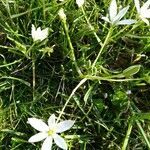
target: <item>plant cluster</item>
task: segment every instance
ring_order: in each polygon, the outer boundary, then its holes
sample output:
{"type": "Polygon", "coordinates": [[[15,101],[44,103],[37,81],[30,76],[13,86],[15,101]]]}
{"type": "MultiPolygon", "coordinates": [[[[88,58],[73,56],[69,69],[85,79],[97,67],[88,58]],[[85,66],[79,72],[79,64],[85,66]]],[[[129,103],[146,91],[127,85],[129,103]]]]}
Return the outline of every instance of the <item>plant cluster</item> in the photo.
{"type": "Polygon", "coordinates": [[[149,29],[150,7],[150,0],[143,2],[136,0],[127,0],[123,1],[115,0],[108,1],[86,0],[42,0],[38,1],[8,0],[0,0],[0,89],[0,148],[16,150],[25,149],[37,149],[48,150],[61,148],[65,150],[69,149],[94,150],[116,149],[120,150],[133,149],[150,149],[150,127],[149,123],[150,117],[150,94],[150,77],[149,44],[150,40],[149,29]],[[48,124],[42,121],[49,117],[48,124]],[[43,141],[41,146],[39,141],[43,141]],[[54,140],[55,146],[52,146],[54,140]],[[33,127],[35,130],[29,127],[33,127]]]}

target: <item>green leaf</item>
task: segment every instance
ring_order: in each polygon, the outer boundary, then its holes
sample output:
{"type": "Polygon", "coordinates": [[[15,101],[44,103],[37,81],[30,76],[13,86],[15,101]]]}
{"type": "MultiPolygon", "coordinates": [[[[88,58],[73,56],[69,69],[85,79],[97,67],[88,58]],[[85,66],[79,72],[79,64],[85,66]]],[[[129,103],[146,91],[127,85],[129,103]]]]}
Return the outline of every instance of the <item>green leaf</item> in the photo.
{"type": "Polygon", "coordinates": [[[138,114],[134,116],[133,117],[134,120],[150,120],[150,113],[141,113],[139,114],[138,114]]]}
{"type": "Polygon", "coordinates": [[[135,66],[131,66],[124,70],[123,73],[124,76],[127,77],[131,76],[137,73],[138,72],[139,72],[141,65],[133,65],[135,66]]]}
{"type": "Polygon", "coordinates": [[[26,140],[14,137],[12,137],[11,140],[17,143],[28,143],[26,140]]]}
{"type": "Polygon", "coordinates": [[[7,38],[12,41],[16,44],[16,48],[21,52],[24,54],[26,54],[27,50],[26,51],[26,46],[22,44],[14,39],[10,37],[7,38]]]}
{"type": "Polygon", "coordinates": [[[19,132],[17,132],[13,130],[7,129],[2,129],[0,132],[7,133],[19,136],[24,136],[26,134],[19,132]]]}

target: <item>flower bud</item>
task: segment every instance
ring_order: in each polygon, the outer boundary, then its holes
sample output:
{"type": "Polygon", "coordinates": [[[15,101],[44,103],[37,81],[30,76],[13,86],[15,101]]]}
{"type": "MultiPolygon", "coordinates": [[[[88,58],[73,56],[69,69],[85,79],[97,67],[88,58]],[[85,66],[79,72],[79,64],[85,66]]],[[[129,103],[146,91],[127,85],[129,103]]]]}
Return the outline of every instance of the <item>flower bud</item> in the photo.
{"type": "Polygon", "coordinates": [[[58,14],[61,20],[66,20],[66,16],[64,12],[64,9],[62,7],[58,12],[58,14]]]}
{"type": "Polygon", "coordinates": [[[76,0],[76,4],[77,4],[79,8],[83,6],[84,2],[84,0],[76,0]]]}

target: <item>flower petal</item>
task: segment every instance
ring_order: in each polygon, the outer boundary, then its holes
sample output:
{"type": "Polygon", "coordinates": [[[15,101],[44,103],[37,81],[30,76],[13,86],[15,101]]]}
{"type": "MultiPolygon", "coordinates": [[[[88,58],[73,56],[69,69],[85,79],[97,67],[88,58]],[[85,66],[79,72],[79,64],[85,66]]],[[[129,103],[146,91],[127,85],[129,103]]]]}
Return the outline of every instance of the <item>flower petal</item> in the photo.
{"type": "Polygon", "coordinates": [[[42,30],[43,40],[48,37],[48,28],[44,28],[46,29],[42,30]]]}
{"type": "Polygon", "coordinates": [[[150,4],[150,0],[146,1],[148,2],[145,2],[141,8],[142,9],[146,10],[147,9],[148,9],[150,4]]]}
{"type": "Polygon", "coordinates": [[[140,15],[144,18],[150,18],[150,9],[141,9],[140,15]]]}
{"type": "Polygon", "coordinates": [[[32,23],[31,35],[34,41],[35,41],[36,37],[36,29],[34,25],[32,23]]]}
{"type": "Polygon", "coordinates": [[[38,27],[36,31],[39,33],[41,32],[41,27],[38,27]]]}
{"type": "Polygon", "coordinates": [[[55,122],[56,118],[54,114],[53,114],[49,117],[48,122],[49,128],[53,128],[55,126],[55,122]]]}
{"type": "Polygon", "coordinates": [[[119,12],[115,18],[113,20],[114,23],[120,21],[120,20],[127,12],[129,8],[129,6],[126,7],[119,11],[119,12]]]}
{"type": "Polygon", "coordinates": [[[117,5],[116,0],[112,0],[109,8],[109,12],[110,20],[112,21],[115,17],[117,14],[117,5]]]}
{"type": "Polygon", "coordinates": [[[138,13],[140,13],[140,4],[139,0],[134,0],[135,6],[137,10],[138,13]]]}
{"type": "Polygon", "coordinates": [[[35,30],[36,30],[34,25],[32,24],[31,34],[35,32],[35,30]]]}
{"type": "Polygon", "coordinates": [[[149,23],[148,19],[144,18],[141,18],[143,22],[144,21],[148,26],[149,24],[149,23]]]}
{"type": "Polygon", "coordinates": [[[51,138],[50,136],[46,138],[43,143],[42,146],[41,150],[51,150],[52,146],[52,136],[51,138]]]}
{"type": "Polygon", "coordinates": [[[28,118],[28,123],[34,128],[39,131],[48,131],[49,129],[49,127],[40,119],[32,118],[28,118]]]}
{"type": "Polygon", "coordinates": [[[60,133],[65,131],[69,129],[74,125],[75,121],[69,120],[65,120],[67,121],[63,121],[57,124],[56,133],[60,133]]]}
{"type": "Polygon", "coordinates": [[[129,25],[137,22],[135,21],[137,20],[130,19],[126,19],[128,20],[122,20],[116,23],[118,25],[129,25]]]}
{"type": "Polygon", "coordinates": [[[107,17],[103,17],[101,18],[107,22],[110,22],[109,18],[107,17]]]}
{"type": "Polygon", "coordinates": [[[67,150],[67,144],[63,138],[57,134],[53,135],[54,140],[56,144],[56,145],[65,150],[67,150]]]}
{"type": "Polygon", "coordinates": [[[28,142],[33,143],[34,142],[38,142],[46,138],[48,135],[47,133],[41,133],[43,132],[36,134],[31,137],[28,141],[28,142]]]}

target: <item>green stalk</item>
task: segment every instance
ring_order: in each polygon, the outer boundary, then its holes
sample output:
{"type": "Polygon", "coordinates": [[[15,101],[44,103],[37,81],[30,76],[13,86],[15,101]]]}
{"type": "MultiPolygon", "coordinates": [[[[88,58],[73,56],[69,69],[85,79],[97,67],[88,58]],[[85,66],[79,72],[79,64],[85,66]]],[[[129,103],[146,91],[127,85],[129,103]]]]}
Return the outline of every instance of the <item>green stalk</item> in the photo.
{"type": "Polygon", "coordinates": [[[67,105],[74,94],[81,85],[83,84],[88,80],[85,78],[83,79],[79,82],[79,83],[73,90],[71,94],[64,105],[57,119],[57,123],[58,123],[67,105]]]}
{"type": "Polygon", "coordinates": [[[33,102],[35,99],[35,65],[36,59],[34,53],[33,48],[36,43],[35,41],[28,50],[27,53],[27,57],[29,54],[29,58],[31,53],[32,65],[32,86],[33,98],[33,102]]]}
{"type": "Polygon", "coordinates": [[[101,81],[101,80],[105,81],[116,82],[122,82],[135,81],[139,81],[143,79],[141,78],[137,78],[133,79],[131,78],[121,79],[117,79],[113,78],[115,79],[108,77],[110,78],[105,77],[95,76],[87,75],[85,75],[80,77],[85,78],[91,80],[97,80],[101,81]]]}
{"type": "Polygon", "coordinates": [[[66,22],[67,21],[63,19],[62,21],[64,26],[64,28],[67,38],[71,52],[71,56],[70,54],[71,59],[74,63],[75,67],[77,71],[80,76],[82,75],[81,71],[78,66],[76,60],[74,52],[74,49],[69,35],[68,28],[66,22]]]}
{"type": "Polygon", "coordinates": [[[132,126],[132,121],[129,122],[129,123],[127,132],[124,140],[123,145],[121,149],[122,150],[126,150],[127,148],[128,143],[129,139],[132,129],[133,125],[132,126]]]}
{"type": "Polygon", "coordinates": [[[32,77],[33,83],[32,81],[33,86],[32,84],[33,96],[33,102],[35,99],[35,62],[36,60],[33,53],[32,60],[32,75],[33,79],[32,77]]]}
{"type": "Polygon", "coordinates": [[[102,47],[101,47],[99,52],[97,56],[92,65],[92,68],[94,68],[101,54],[108,42],[113,30],[113,26],[111,26],[107,35],[103,44],[102,43],[102,47]]]}
{"type": "Polygon", "coordinates": [[[43,16],[44,22],[46,18],[45,13],[45,0],[42,0],[43,6],[43,16]]]}
{"type": "MultiPolygon", "coordinates": [[[[146,134],[141,125],[139,121],[140,120],[135,120],[136,123],[145,141],[147,145],[148,149],[150,149],[150,144],[149,140],[146,135],[146,134]]],[[[141,113],[137,108],[133,102],[131,108],[133,115],[135,115],[134,110],[139,113],[141,113]]]]}
{"type": "Polygon", "coordinates": [[[148,147],[149,150],[150,148],[150,142],[147,137],[145,132],[142,127],[139,121],[137,120],[136,119],[136,123],[145,141],[148,147]]]}
{"type": "MultiPolygon", "coordinates": [[[[112,37],[113,39],[117,37],[121,38],[119,36],[126,30],[130,27],[127,26],[125,27],[117,33],[112,37]]],[[[133,25],[133,27],[128,31],[129,32],[123,35],[124,36],[125,36],[133,31],[142,24],[140,23],[138,24],[133,25]]]]}
{"type": "Polygon", "coordinates": [[[84,10],[83,6],[82,5],[81,9],[86,21],[88,25],[91,30],[92,32],[93,30],[93,33],[97,41],[100,45],[101,47],[102,45],[102,44],[101,40],[98,36],[94,30],[94,28],[89,21],[89,19],[88,19],[84,10]]]}

